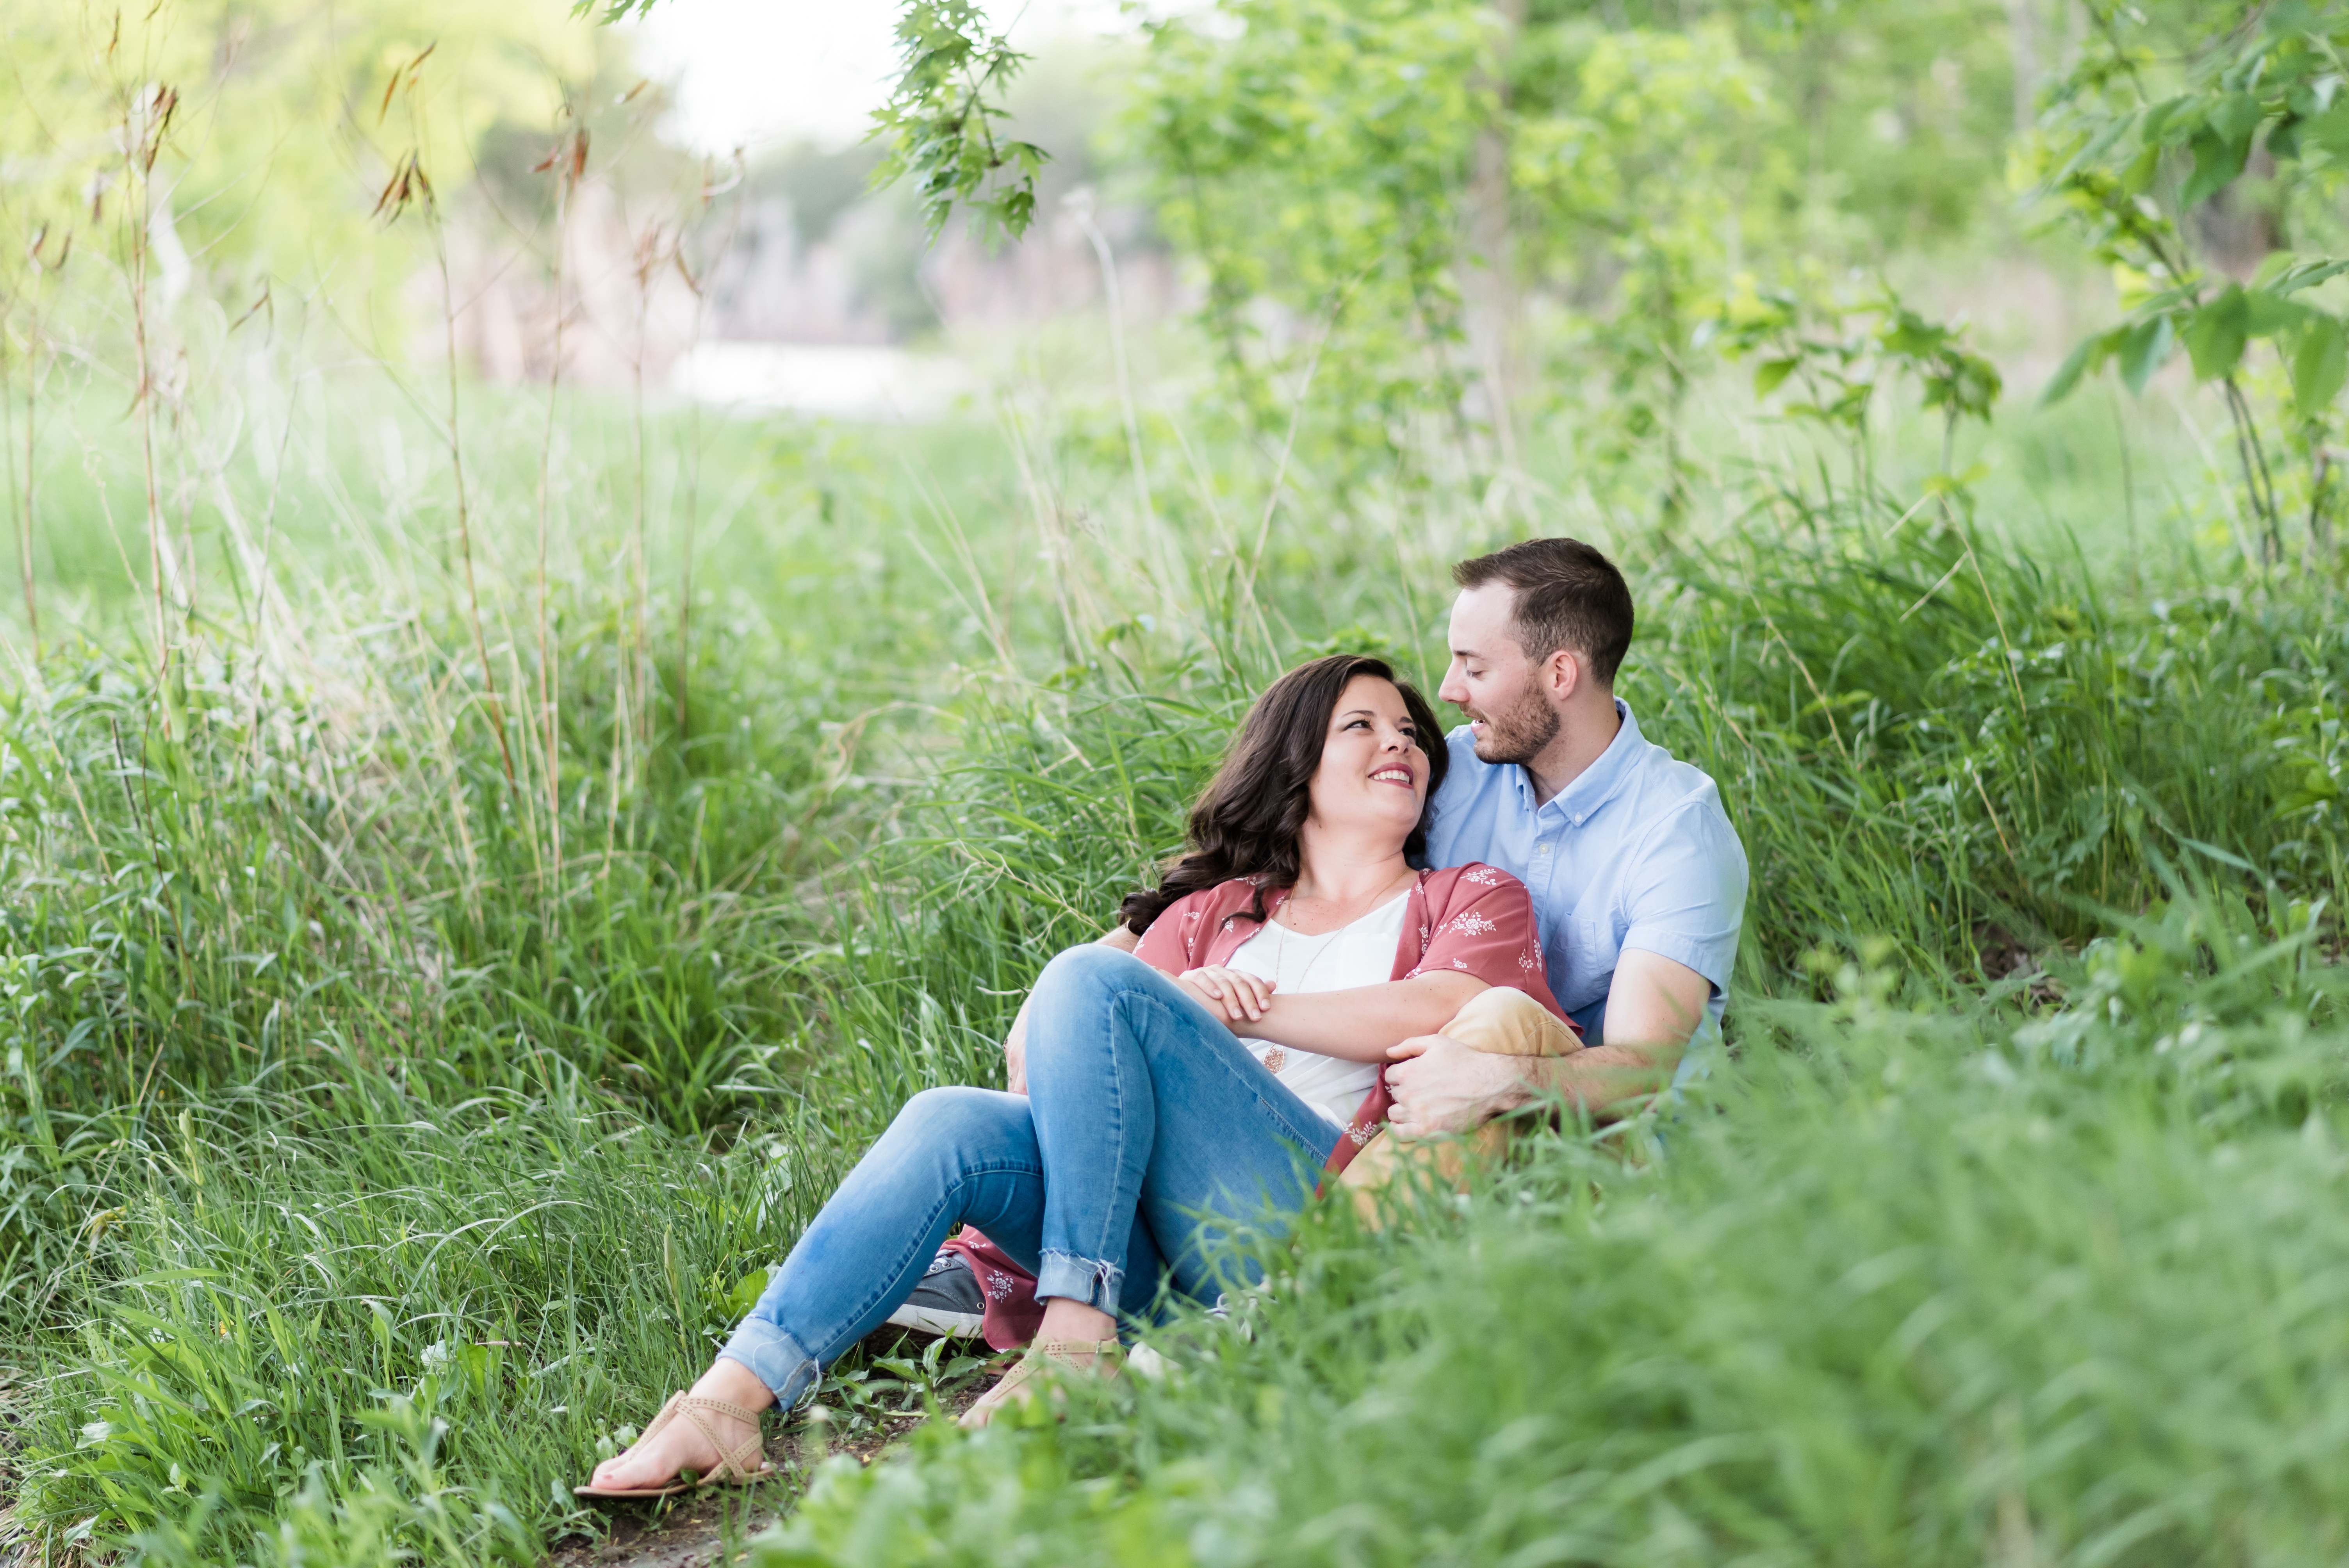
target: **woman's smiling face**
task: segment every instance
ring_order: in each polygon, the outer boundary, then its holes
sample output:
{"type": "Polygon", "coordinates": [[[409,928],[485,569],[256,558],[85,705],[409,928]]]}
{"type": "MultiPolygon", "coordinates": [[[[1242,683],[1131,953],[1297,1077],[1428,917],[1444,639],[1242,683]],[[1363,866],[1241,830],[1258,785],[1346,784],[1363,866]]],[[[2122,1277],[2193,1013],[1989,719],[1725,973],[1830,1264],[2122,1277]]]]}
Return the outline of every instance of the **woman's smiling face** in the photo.
{"type": "Polygon", "coordinates": [[[1330,721],[1319,766],[1309,787],[1310,820],[1330,829],[1390,828],[1400,844],[1418,823],[1423,808],[1431,769],[1424,743],[1397,686],[1386,679],[1368,675],[1355,676],[1343,689],[1330,721]]]}

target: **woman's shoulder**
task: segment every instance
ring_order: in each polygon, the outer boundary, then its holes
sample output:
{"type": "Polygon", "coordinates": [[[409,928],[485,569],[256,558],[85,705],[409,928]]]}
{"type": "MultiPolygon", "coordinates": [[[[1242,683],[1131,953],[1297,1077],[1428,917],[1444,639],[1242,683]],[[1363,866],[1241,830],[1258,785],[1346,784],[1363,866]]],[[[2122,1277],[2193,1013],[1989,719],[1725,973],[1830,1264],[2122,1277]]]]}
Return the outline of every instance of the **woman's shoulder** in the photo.
{"type": "Polygon", "coordinates": [[[1159,913],[1136,946],[1137,956],[1167,973],[1178,973],[1205,962],[1222,945],[1228,951],[1229,932],[1238,915],[1252,912],[1257,888],[1253,881],[1238,877],[1178,897],[1159,913]]]}
{"type": "Polygon", "coordinates": [[[1227,919],[1238,912],[1254,908],[1258,897],[1261,879],[1250,877],[1235,877],[1190,896],[1200,901],[1196,907],[1204,920],[1220,921],[1227,919]]]}
{"type": "Polygon", "coordinates": [[[1169,922],[1210,926],[1223,923],[1237,912],[1253,907],[1258,884],[1253,878],[1237,877],[1183,895],[1166,906],[1154,924],[1169,922]]]}

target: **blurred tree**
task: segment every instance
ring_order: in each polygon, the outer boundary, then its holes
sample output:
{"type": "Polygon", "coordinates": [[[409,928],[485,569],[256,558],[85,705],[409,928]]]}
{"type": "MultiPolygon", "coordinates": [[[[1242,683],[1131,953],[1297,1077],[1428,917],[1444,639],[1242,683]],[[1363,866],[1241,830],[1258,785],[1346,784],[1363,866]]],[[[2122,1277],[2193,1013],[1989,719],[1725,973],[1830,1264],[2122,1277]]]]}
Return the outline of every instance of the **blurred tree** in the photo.
{"type": "Polygon", "coordinates": [[[2325,251],[2345,249],[2337,203],[2349,172],[2349,106],[2340,64],[2349,46],[2349,12],[2336,5],[2144,5],[2087,0],[2091,34],[2075,66],[2054,90],[2040,129],[2016,158],[2015,179],[2068,216],[2115,274],[2125,320],[2081,343],[2047,387],[2051,401],[2109,362],[2136,393],[2181,348],[2196,379],[2215,386],[2231,416],[2244,496],[2260,534],[2251,552],[2272,563],[2284,557],[2286,516],[2302,513],[2306,549],[2328,548],[2342,389],[2349,378],[2349,284],[2335,284],[2349,266],[2325,251]],[[2271,467],[2267,449],[2277,438],[2295,460],[2287,472],[2271,467]]]}
{"type": "Polygon", "coordinates": [[[1422,418],[1458,419],[1466,375],[1453,349],[1464,330],[1457,281],[1464,191],[1479,139],[1501,117],[1489,14],[1466,0],[1234,0],[1208,13],[1156,23],[1133,110],[1133,138],[1154,175],[1163,224],[1204,275],[1206,322],[1250,422],[1278,441],[1291,403],[1318,389],[1322,426],[1349,444],[1402,451],[1422,418]]]}
{"type": "Polygon", "coordinates": [[[373,215],[394,169],[411,160],[443,195],[468,183],[480,140],[502,119],[545,125],[562,101],[562,84],[592,72],[596,43],[550,6],[480,6],[462,0],[349,0],[327,9],[302,0],[169,0],[146,7],[103,6],[69,0],[5,0],[8,91],[0,94],[0,218],[19,238],[0,248],[0,287],[26,284],[26,239],[45,228],[54,243],[70,232],[83,250],[124,253],[119,205],[138,195],[166,294],[206,283],[231,302],[249,298],[266,278],[286,284],[357,271],[403,279],[417,262],[402,240],[386,245],[373,215]],[[125,132],[160,86],[174,97],[150,179],[125,168],[125,132]]]}
{"type": "Polygon", "coordinates": [[[1891,248],[1954,239],[1996,211],[2002,148],[2015,94],[2006,0],[1680,5],[1534,0],[1524,5],[1340,4],[1338,0],[1226,0],[1151,26],[1151,59],[1132,118],[1169,231],[1204,278],[1206,319],[1260,428],[1276,433],[1309,366],[1337,374],[1346,401],[1317,409],[1315,457],[1381,464],[1446,431],[1472,468],[1511,469],[1517,422],[1577,404],[1578,455],[1649,469],[1663,515],[1682,504],[1676,431],[1697,323],[1711,318],[1738,273],[1869,263],[1891,248]],[[1564,361],[1529,366],[1535,341],[1557,346],[1564,361]]]}

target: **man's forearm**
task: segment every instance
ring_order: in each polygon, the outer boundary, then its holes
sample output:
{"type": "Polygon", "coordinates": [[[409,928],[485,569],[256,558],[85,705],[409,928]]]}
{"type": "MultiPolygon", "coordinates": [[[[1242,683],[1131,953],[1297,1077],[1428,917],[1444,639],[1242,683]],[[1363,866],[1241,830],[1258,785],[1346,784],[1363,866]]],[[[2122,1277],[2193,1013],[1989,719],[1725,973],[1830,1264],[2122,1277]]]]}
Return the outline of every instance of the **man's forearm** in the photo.
{"type": "Polygon", "coordinates": [[[1651,1095],[1669,1086],[1684,1047],[1668,1043],[1650,1045],[1605,1045],[1588,1047],[1564,1057],[1522,1058],[1517,1092],[1506,1109],[1514,1109],[1549,1095],[1563,1097],[1596,1118],[1628,1101],[1651,1095]]]}

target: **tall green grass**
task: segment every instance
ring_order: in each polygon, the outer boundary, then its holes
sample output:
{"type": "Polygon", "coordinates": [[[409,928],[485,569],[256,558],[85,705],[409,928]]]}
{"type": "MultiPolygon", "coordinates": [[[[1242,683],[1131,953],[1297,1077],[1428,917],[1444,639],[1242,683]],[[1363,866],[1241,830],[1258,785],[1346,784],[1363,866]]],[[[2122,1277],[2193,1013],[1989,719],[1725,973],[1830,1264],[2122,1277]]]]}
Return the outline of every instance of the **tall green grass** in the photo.
{"type": "MultiPolygon", "coordinates": [[[[1733,531],[1639,562],[1646,629],[1621,685],[1651,734],[1719,779],[1756,870],[1726,1075],[1633,1134],[1543,1140],[1459,1210],[1437,1195],[1379,1236],[1334,1211],[1263,1258],[1273,1286],[1241,1332],[1195,1320],[1160,1341],[1185,1369],[1174,1382],[1080,1398],[1071,1418],[971,1439],[937,1429],[894,1464],[833,1467],[756,1560],[775,1564],[1001,1563],[2274,1562],[2339,1554],[2349,1418],[2333,1388],[2345,1362],[2343,1101],[2349,1068],[2335,890],[2342,868],[2339,572],[2250,578],[2175,540],[2188,579],[2005,549],[1959,513],[1903,526],[1780,490],[1733,531]]],[[[969,716],[962,755],[870,873],[868,951],[843,955],[841,1011],[917,1050],[942,1021],[976,1046],[1001,1026],[1012,997],[994,978],[1096,928],[1121,889],[1168,848],[1250,680],[1205,648],[1243,645],[1246,628],[1207,624],[1197,658],[1138,666],[1108,654],[969,716]]]]}
{"type": "Polygon", "coordinates": [[[2338,1374],[2349,1356],[2349,1161],[2340,1135],[2349,1047],[2338,974],[2306,970],[2307,942],[2259,943],[2239,901],[2210,895],[2061,967],[2071,1006],[2032,1024],[1997,1008],[1924,1016],[1890,1004],[1891,973],[1838,965],[1834,1003],[1749,1007],[1790,1050],[1752,1050],[1662,1127],[1662,1157],[1632,1162],[1572,1135],[1541,1140],[1463,1205],[1433,1193],[1381,1233],[1328,1209],[1295,1246],[1267,1250],[1269,1295],[1234,1322],[1195,1317],[1155,1338],[1178,1368],[1171,1381],[1078,1387],[1065,1425],[1046,1417],[978,1435],[925,1431],[904,1458],[866,1469],[836,1460],[752,1561],[764,1564],[1119,1563],[2251,1563],[2334,1561],[2349,1543],[2349,1409],[2338,1374]]]}
{"type": "MultiPolygon", "coordinates": [[[[14,1371],[13,1525],[57,1551],[186,1562],[528,1561],[562,1532],[596,1529],[566,1485],[698,1366],[824,1193],[908,1095],[937,1082],[994,1082],[996,1040],[1038,967],[1108,922],[1119,896],[1179,841],[1182,810],[1267,674],[1325,646],[1374,646],[1436,673],[1445,563],[1518,530],[1466,494],[1273,492],[1233,453],[1219,493],[1164,471],[1155,525],[1117,511],[1127,454],[1078,419],[932,435],[897,469],[878,435],[723,432],[701,487],[694,631],[679,641],[670,570],[634,601],[609,506],[583,498],[537,639],[527,421],[491,421],[476,455],[490,679],[433,530],[375,533],[370,579],[323,536],[290,553],[269,615],[194,617],[164,679],[125,615],[19,660],[0,721],[0,884],[7,888],[0,1343],[14,1371]],[[561,694],[551,762],[539,693],[561,694]]],[[[1318,1221],[1246,1340],[1193,1324],[1169,1342],[1190,1373],[1068,1430],[924,1439],[909,1465],[828,1480],[780,1552],[867,1562],[989,1558],[992,1530],[1067,1557],[1536,1560],[1778,1555],[2095,1557],[2147,1497],[2206,1489],[2169,1528],[2179,1557],[2284,1552],[2284,1523],[2220,1541],[2204,1524],[2271,1484],[2276,1519],[2331,1499],[2320,1478],[2189,1443],[2146,1393],[2148,1303],[2169,1304],[2182,1269],[2147,1238],[2188,1233],[2230,1250],[2168,1318],[2194,1408],[2242,1431],[2330,1427],[2316,1378],[2242,1392],[2219,1324],[2250,1310],[2287,1367],[2338,1364],[2323,1313],[2259,1317],[2249,1278],[2323,1297],[2341,1242],[2325,1221],[2337,1101],[2342,641],[2335,569],[2254,576],[2178,514],[2129,571],[2029,531],[1817,500],[1775,470],[1726,476],[1692,534],[1609,539],[1639,583],[1643,631],[1621,682],[1649,733],[1719,779],[1756,872],[1730,1035],[1739,1060],[1640,1161],[1555,1136],[1462,1211],[1440,1205],[1385,1238],[1318,1221]],[[2109,1368],[2041,1396],[2105,1319],[2122,1320],[2109,1368]],[[1940,1292],[1943,1324],[1893,1362],[1873,1350],[1940,1292]]],[[[328,444],[332,490],[378,459],[328,444]]]]}

